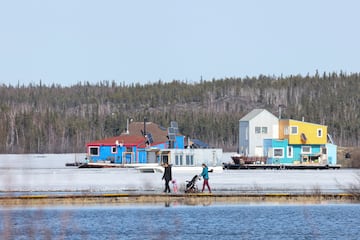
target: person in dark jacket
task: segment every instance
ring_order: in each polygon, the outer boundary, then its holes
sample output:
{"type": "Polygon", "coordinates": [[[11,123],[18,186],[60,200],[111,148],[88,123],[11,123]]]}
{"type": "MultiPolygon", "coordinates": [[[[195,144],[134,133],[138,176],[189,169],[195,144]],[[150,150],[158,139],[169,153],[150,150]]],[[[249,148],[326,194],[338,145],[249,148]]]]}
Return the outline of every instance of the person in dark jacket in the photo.
{"type": "Polygon", "coordinates": [[[209,191],[210,194],[211,192],[211,190],[208,182],[209,178],[208,171],[209,173],[208,168],[204,162],[202,165],[203,169],[201,174],[200,175],[202,178],[203,176],[203,183],[202,192],[204,191],[205,187],[206,185],[209,191]]]}
{"type": "Polygon", "coordinates": [[[172,192],[170,190],[169,183],[172,179],[172,177],[171,166],[167,163],[165,163],[164,166],[164,173],[162,179],[163,180],[165,180],[165,188],[164,192],[168,192],[168,193],[172,192]]]}

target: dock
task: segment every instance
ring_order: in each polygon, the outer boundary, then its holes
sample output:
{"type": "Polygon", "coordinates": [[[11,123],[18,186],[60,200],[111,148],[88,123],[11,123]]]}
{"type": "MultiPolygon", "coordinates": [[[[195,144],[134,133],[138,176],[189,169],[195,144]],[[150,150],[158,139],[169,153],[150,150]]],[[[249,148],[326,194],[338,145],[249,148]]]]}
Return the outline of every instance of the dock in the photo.
{"type": "Polygon", "coordinates": [[[259,169],[275,169],[279,170],[286,169],[302,170],[311,169],[317,170],[326,169],[340,169],[342,165],[336,165],[308,164],[240,164],[228,163],[224,163],[223,166],[224,169],[234,170],[259,169]]]}

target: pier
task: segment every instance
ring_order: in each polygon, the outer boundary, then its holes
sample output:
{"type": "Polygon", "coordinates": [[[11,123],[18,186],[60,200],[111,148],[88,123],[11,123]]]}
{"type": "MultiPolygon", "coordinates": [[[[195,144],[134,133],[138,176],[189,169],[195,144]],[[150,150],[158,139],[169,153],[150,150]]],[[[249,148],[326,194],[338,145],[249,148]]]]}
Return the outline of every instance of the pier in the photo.
{"type": "Polygon", "coordinates": [[[279,169],[277,170],[286,169],[298,169],[296,170],[303,169],[319,169],[317,170],[326,169],[340,169],[342,165],[331,165],[311,164],[252,164],[242,164],[224,163],[223,166],[224,169],[236,170],[241,169],[279,169]]]}

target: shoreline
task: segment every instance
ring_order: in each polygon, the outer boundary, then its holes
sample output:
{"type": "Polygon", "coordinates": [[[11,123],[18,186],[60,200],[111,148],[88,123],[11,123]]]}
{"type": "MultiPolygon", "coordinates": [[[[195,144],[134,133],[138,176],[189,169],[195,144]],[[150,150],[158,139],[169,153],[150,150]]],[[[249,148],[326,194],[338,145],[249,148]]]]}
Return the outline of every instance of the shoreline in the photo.
{"type": "Polygon", "coordinates": [[[201,205],[224,204],[251,204],[268,203],[291,204],[315,204],[338,203],[352,203],[356,204],[360,203],[360,196],[357,194],[344,193],[328,194],[318,193],[320,194],[302,194],[282,193],[242,194],[204,193],[182,194],[177,193],[171,194],[163,194],[127,193],[105,193],[101,194],[80,194],[56,195],[22,195],[14,196],[8,195],[0,196],[0,207],[22,206],[71,205],[91,205],[108,204],[123,205],[162,204],[169,205],[173,204],[180,205],[201,205]]]}

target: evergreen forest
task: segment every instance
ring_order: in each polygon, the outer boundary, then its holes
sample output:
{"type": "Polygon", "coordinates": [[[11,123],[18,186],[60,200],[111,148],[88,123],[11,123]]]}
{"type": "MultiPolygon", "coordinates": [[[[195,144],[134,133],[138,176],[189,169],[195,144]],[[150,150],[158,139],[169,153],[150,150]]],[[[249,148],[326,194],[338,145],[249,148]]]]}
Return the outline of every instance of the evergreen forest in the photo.
{"type": "Polygon", "coordinates": [[[314,75],[266,76],[204,80],[194,83],[183,81],[159,82],[144,84],[135,83],[127,85],[116,81],[101,81],[96,84],[81,82],[69,87],[58,85],[45,85],[40,83],[26,85],[0,85],[0,153],[78,153],[85,152],[85,146],[87,142],[117,135],[124,131],[129,118],[142,122],[146,119],[167,128],[171,121],[178,121],[179,132],[184,135],[202,140],[211,146],[221,148],[225,151],[237,151],[239,120],[253,108],[264,108],[278,116],[281,109],[281,117],[326,125],[337,146],[359,147],[360,125],[360,73],[315,73],[314,75]]]}

